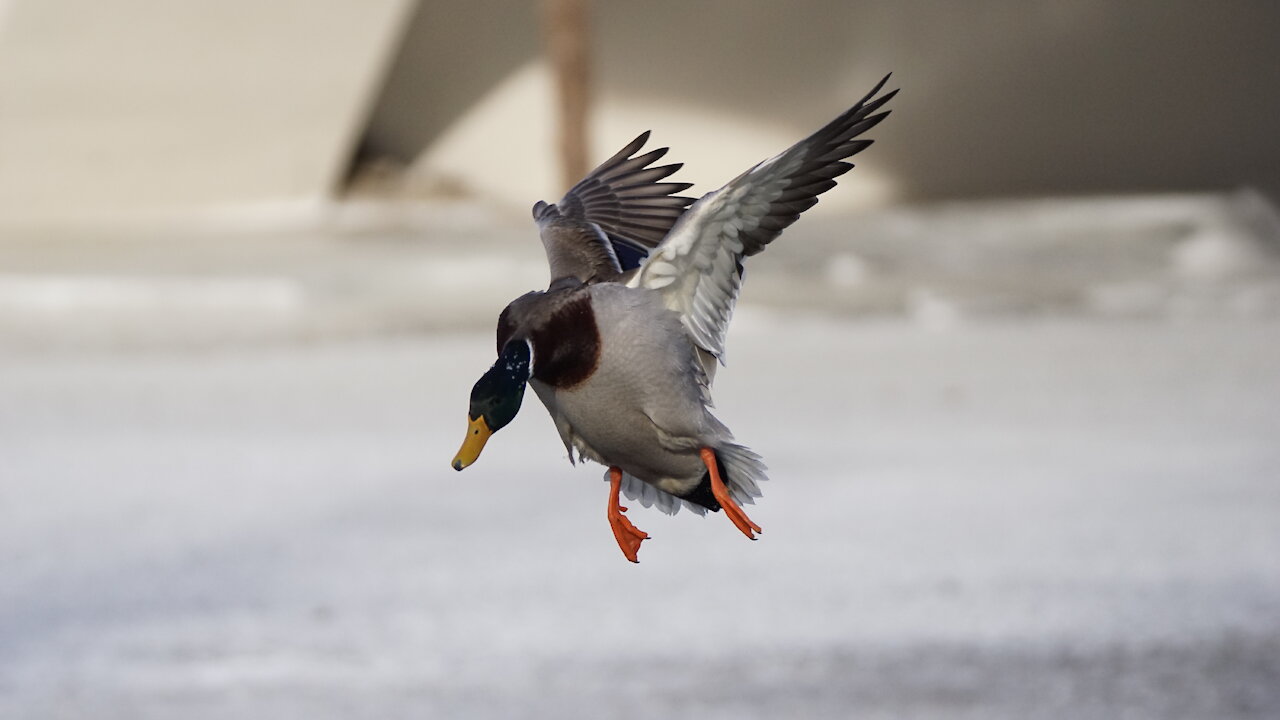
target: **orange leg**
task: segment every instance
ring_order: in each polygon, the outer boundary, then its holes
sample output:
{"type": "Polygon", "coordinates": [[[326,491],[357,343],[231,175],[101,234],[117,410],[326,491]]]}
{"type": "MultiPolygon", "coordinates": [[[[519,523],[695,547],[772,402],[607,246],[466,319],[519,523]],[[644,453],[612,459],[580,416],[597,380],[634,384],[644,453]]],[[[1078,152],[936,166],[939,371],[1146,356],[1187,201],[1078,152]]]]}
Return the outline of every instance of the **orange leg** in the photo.
{"type": "Polygon", "coordinates": [[[621,487],[622,471],[616,467],[610,467],[610,493],[607,511],[607,516],[615,538],[627,559],[634,563],[638,563],[637,554],[643,541],[649,538],[648,534],[635,527],[623,514],[628,509],[620,504],[619,496],[621,487]]]}
{"type": "Polygon", "coordinates": [[[713,495],[725,511],[726,515],[740,531],[750,539],[756,540],[753,530],[757,533],[762,532],[762,528],[752,521],[732,498],[728,489],[719,475],[718,465],[714,452],[708,448],[702,448],[699,455],[709,471],[713,495]]]}

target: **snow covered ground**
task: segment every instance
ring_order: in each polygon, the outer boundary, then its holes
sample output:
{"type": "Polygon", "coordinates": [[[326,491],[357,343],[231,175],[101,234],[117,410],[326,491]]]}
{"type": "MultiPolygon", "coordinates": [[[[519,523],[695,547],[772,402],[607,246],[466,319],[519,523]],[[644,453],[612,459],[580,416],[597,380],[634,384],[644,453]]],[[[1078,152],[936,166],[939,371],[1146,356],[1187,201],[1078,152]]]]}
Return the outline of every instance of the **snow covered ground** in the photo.
{"type": "MultiPolygon", "coordinates": [[[[750,514],[766,531],[749,543],[719,514],[703,519],[632,507],[631,519],[653,535],[634,566],[622,559],[606,525],[600,467],[573,467],[535,398],[464,474],[447,467],[462,436],[468,390],[493,355],[489,328],[253,337],[253,342],[107,344],[82,335],[71,350],[14,331],[0,365],[0,718],[732,717],[999,718],[1274,718],[1280,710],[1280,321],[1270,301],[1276,278],[1265,250],[1199,236],[1146,238],[1172,252],[1172,270],[1138,262],[1106,282],[1132,288],[1119,304],[974,312],[993,291],[945,292],[921,279],[893,286],[934,288],[899,314],[814,312],[811,285],[793,283],[793,305],[774,295],[780,266],[826,268],[834,293],[885,273],[890,261],[872,251],[824,266],[785,252],[758,264],[730,338],[730,365],[716,378],[719,415],[769,462],[774,479],[750,514]]],[[[10,327],[67,311],[35,306],[10,277],[10,327]]],[[[965,228],[955,217],[912,222],[965,228]]]]}

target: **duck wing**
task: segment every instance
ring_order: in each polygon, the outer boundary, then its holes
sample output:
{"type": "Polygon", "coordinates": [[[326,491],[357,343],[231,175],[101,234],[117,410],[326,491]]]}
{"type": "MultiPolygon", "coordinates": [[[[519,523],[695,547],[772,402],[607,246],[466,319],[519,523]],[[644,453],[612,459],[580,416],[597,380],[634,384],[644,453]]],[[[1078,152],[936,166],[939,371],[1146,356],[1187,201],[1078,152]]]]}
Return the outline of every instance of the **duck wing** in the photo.
{"type": "Polygon", "coordinates": [[[675,195],[692,186],[687,183],[664,182],[681,164],[651,166],[669,151],[661,148],[637,155],[651,134],[646,131],[582,179],[557,203],[538,202],[533,208],[533,216],[538,225],[551,270],[551,281],[570,276],[587,283],[615,279],[621,272],[637,267],[650,250],[660,243],[694,199],[675,195]]]}
{"type": "Polygon", "coordinates": [[[819,200],[817,196],[837,185],[835,179],[854,166],[844,161],[873,143],[858,136],[881,122],[890,112],[875,113],[897,93],[897,89],[876,97],[888,79],[887,75],[860,101],[819,130],[773,158],[761,162],[716,191],[703,196],[683,214],[667,236],[626,284],[661,291],[666,306],[678,312],[691,338],[698,347],[723,361],[726,331],[743,278],[743,258],[758,253],[819,200]]]}

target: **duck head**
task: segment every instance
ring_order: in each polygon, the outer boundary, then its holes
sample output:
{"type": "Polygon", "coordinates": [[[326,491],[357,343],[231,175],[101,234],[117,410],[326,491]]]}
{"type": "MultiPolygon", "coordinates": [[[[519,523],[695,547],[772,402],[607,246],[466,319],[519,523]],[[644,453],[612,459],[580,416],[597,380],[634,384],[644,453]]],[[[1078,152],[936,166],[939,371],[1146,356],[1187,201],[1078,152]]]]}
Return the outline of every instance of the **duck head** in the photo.
{"type": "Polygon", "coordinates": [[[471,464],[478,458],[490,436],[513,420],[520,409],[525,388],[532,372],[532,354],[530,342],[521,338],[506,343],[495,364],[473,385],[468,415],[469,423],[466,438],[451,464],[454,469],[460,471],[471,464]]]}

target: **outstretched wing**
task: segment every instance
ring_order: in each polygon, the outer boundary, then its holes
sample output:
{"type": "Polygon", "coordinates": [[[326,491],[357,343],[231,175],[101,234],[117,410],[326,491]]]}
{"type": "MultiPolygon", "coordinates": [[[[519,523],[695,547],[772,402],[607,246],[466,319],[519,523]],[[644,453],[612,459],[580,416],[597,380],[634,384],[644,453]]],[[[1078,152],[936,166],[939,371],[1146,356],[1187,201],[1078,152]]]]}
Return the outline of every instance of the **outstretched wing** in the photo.
{"type": "Polygon", "coordinates": [[[720,189],[697,200],[627,284],[661,291],[666,305],[679,313],[692,340],[703,350],[723,359],[725,334],[742,281],[742,258],[758,253],[818,200],[817,196],[837,185],[835,179],[854,166],[843,161],[872,144],[872,140],[857,137],[883,120],[889,111],[873,114],[897,93],[897,89],[872,100],[888,80],[888,75],[859,102],[812,135],[778,155],[755,166],[720,189]]]}
{"type": "Polygon", "coordinates": [[[691,184],[662,181],[682,167],[678,164],[649,167],[667,153],[667,147],[636,155],[650,137],[646,131],[580,181],[556,205],[538,201],[533,210],[551,269],[551,278],[575,277],[585,283],[614,279],[621,271],[637,267],[650,250],[658,245],[694,199],[674,194],[689,188],[691,184]]]}

